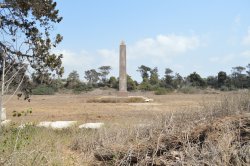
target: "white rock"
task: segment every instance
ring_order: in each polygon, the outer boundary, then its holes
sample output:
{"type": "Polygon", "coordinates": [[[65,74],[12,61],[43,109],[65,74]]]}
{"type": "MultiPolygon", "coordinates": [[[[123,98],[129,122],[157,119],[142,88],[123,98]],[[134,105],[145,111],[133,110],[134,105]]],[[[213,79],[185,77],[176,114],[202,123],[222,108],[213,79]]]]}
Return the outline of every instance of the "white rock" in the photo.
{"type": "Polygon", "coordinates": [[[154,100],[152,99],[145,99],[145,102],[152,102],[154,100]]]}
{"type": "Polygon", "coordinates": [[[54,129],[59,129],[68,128],[72,126],[78,122],[76,121],[54,121],[56,122],[52,122],[50,125],[51,128],[54,129]]]}
{"type": "Polygon", "coordinates": [[[76,121],[57,121],[53,122],[47,121],[42,121],[44,122],[40,122],[37,126],[38,127],[42,127],[55,129],[59,129],[68,128],[76,124],[78,122],[76,121]]]}
{"type": "Polygon", "coordinates": [[[2,108],[1,115],[1,120],[0,121],[5,121],[6,119],[6,109],[4,108],[2,108]]]}
{"type": "Polygon", "coordinates": [[[41,122],[36,126],[39,127],[44,127],[49,128],[50,127],[52,122],[46,121],[42,122],[41,122]]]}
{"type": "Polygon", "coordinates": [[[12,121],[10,120],[5,120],[1,122],[1,126],[5,126],[10,125],[8,124],[12,121]]]}
{"type": "Polygon", "coordinates": [[[103,123],[86,123],[81,125],[80,124],[79,128],[83,128],[92,129],[96,129],[100,128],[105,124],[103,123]]]}

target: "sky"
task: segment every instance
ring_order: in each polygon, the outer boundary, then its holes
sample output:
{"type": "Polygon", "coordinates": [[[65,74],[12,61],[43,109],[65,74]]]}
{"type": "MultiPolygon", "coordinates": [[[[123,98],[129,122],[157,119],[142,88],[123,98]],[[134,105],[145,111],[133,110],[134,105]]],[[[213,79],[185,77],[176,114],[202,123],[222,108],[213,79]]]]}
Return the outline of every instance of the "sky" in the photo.
{"type": "Polygon", "coordinates": [[[55,32],[63,35],[64,41],[53,51],[64,54],[63,63],[65,70],[64,78],[72,71],[75,70],[79,73],[81,81],[84,79],[84,71],[91,69],[97,69],[103,65],[112,67],[111,75],[118,77],[119,69],[119,45],[123,39],[127,47],[127,72],[134,80],[141,81],[140,73],[136,71],[139,65],[145,65],[152,68],[158,67],[160,78],[164,76],[165,68],[170,68],[176,73],[186,76],[195,71],[203,77],[215,75],[220,71],[225,71],[230,75],[232,67],[239,66],[246,66],[250,61],[250,0],[107,0],[103,1],[99,0],[56,0],[60,14],[63,18],[62,23],[55,25],[55,32]]]}

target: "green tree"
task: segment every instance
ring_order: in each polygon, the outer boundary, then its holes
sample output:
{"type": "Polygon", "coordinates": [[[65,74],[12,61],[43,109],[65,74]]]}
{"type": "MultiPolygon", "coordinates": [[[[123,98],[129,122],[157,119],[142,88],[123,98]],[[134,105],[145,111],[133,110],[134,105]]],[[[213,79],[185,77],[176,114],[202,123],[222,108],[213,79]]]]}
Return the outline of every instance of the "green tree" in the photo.
{"type": "Polygon", "coordinates": [[[173,72],[170,68],[166,68],[165,71],[165,88],[173,88],[173,80],[174,76],[173,75],[172,76],[173,72]]]}
{"type": "Polygon", "coordinates": [[[183,84],[184,81],[182,76],[178,73],[176,73],[173,79],[173,84],[174,88],[181,88],[183,84]]]}
{"type": "Polygon", "coordinates": [[[67,80],[66,87],[70,89],[74,88],[80,84],[79,73],[78,75],[77,71],[73,70],[75,71],[73,71],[68,75],[67,80]]]}
{"type": "Polygon", "coordinates": [[[135,90],[136,89],[136,85],[135,81],[130,77],[132,76],[127,75],[127,90],[130,91],[135,90]]]}
{"type": "Polygon", "coordinates": [[[246,72],[250,78],[250,62],[246,67],[248,70],[246,72]]]}
{"type": "Polygon", "coordinates": [[[243,71],[247,68],[240,66],[235,66],[237,67],[233,67],[232,70],[232,80],[234,84],[235,87],[238,88],[243,88],[244,86],[244,84],[246,80],[246,76],[247,75],[243,74],[243,71]]]}
{"type": "Polygon", "coordinates": [[[111,68],[111,66],[103,66],[99,67],[100,73],[99,71],[101,78],[102,82],[106,87],[107,83],[107,75],[109,75],[111,68]]]}
{"type": "Polygon", "coordinates": [[[218,78],[215,76],[208,76],[206,80],[208,86],[210,86],[212,88],[217,88],[218,84],[218,78]]]}
{"type": "Polygon", "coordinates": [[[33,73],[32,73],[31,77],[34,84],[38,85],[41,84],[47,84],[47,85],[51,84],[52,80],[52,74],[47,72],[38,71],[33,73]]]}
{"type": "Polygon", "coordinates": [[[199,74],[195,72],[194,72],[188,76],[187,79],[191,84],[191,86],[200,87],[205,87],[206,85],[206,84],[203,78],[201,78],[199,74]]]}
{"type": "Polygon", "coordinates": [[[143,81],[147,81],[149,78],[149,73],[147,73],[151,71],[151,68],[144,65],[140,65],[142,66],[138,67],[137,71],[141,73],[141,76],[143,81]]]}
{"type": "Polygon", "coordinates": [[[218,83],[218,87],[221,88],[221,87],[226,85],[227,76],[226,72],[222,71],[219,72],[217,78],[218,76],[218,81],[217,79],[218,83]]]}
{"type": "Polygon", "coordinates": [[[249,70],[246,71],[247,75],[247,87],[250,88],[250,63],[245,67],[249,70]]]}
{"type": "Polygon", "coordinates": [[[150,70],[150,77],[149,81],[151,85],[157,85],[159,82],[159,78],[158,69],[156,66],[154,69],[150,70]]]}
{"type": "Polygon", "coordinates": [[[118,80],[113,76],[111,76],[108,82],[109,83],[109,87],[112,88],[118,89],[119,85],[118,80]]]}
{"type": "Polygon", "coordinates": [[[83,77],[87,80],[90,85],[96,85],[100,79],[100,77],[99,79],[100,73],[99,73],[94,69],[89,70],[85,71],[85,76],[83,77]]]}

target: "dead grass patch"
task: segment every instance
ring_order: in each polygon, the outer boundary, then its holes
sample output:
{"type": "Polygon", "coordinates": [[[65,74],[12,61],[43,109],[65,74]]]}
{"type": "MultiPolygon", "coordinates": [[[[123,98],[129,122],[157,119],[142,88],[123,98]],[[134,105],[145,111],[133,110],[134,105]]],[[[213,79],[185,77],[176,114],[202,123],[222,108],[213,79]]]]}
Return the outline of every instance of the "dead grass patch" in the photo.
{"type": "Polygon", "coordinates": [[[108,96],[109,97],[103,97],[95,98],[87,100],[88,103],[143,103],[147,102],[145,101],[147,98],[139,96],[135,96],[123,97],[115,97],[117,96],[112,97],[108,96]]]}

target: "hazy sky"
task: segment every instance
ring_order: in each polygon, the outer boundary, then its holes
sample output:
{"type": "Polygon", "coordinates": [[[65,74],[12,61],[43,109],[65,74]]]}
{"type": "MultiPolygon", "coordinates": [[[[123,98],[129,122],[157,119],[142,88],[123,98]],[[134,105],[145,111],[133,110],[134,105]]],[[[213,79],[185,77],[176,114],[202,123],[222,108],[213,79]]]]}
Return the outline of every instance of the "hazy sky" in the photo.
{"type": "Polygon", "coordinates": [[[210,75],[215,75],[220,71],[226,71],[229,75],[232,67],[239,66],[246,66],[250,61],[250,0],[72,0],[57,0],[58,8],[64,19],[60,24],[56,25],[55,30],[65,36],[63,41],[56,51],[64,54],[63,63],[65,67],[65,77],[73,70],[77,70],[83,80],[85,70],[99,67],[103,65],[110,65],[113,69],[111,74],[118,77],[118,69],[119,47],[121,40],[125,41],[127,45],[127,69],[128,73],[132,78],[140,81],[140,75],[136,70],[141,64],[151,67],[158,67],[160,76],[163,77],[165,68],[171,68],[173,71],[185,76],[195,71],[203,77],[210,75]]]}

